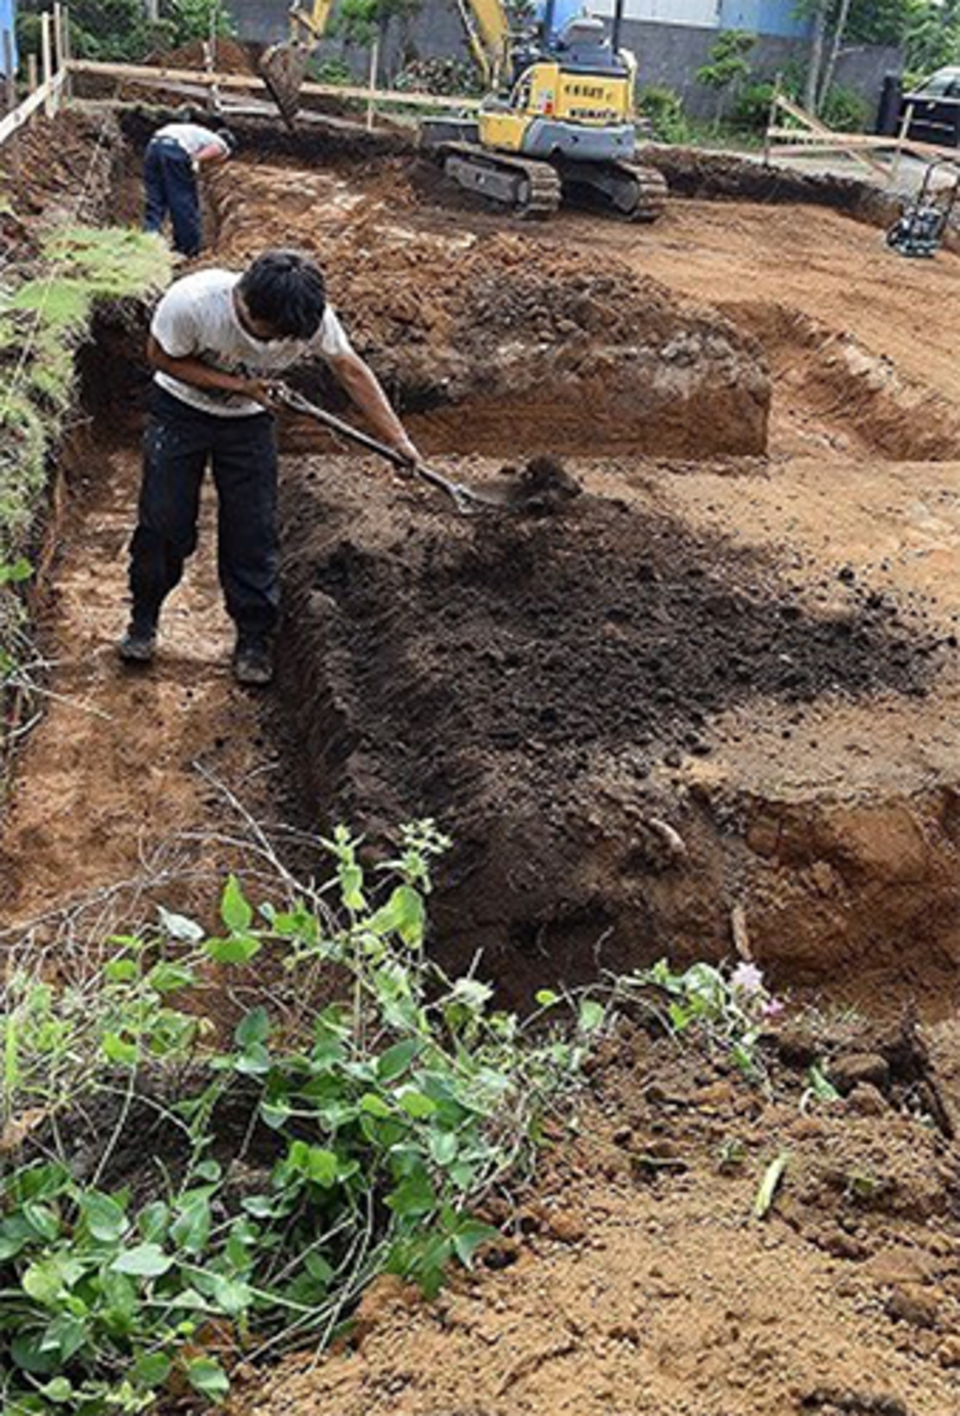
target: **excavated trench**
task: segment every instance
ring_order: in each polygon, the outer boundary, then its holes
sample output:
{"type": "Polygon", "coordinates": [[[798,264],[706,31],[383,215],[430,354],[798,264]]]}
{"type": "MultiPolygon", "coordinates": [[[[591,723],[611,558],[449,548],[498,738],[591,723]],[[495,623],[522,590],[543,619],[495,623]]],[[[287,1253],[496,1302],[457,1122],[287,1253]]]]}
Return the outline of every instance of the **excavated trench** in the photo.
{"type": "MultiPolygon", "coordinates": [[[[288,755],[311,827],[347,819],[376,849],[400,821],[433,815],[456,839],[435,900],[436,945],[451,963],[467,963],[479,946],[506,993],[521,999],[547,978],[573,980],[671,953],[679,959],[730,954],[733,915],[746,920],[755,953],[786,981],[951,970],[957,955],[960,799],[952,767],[956,615],[922,589],[903,591],[893,555],[811,534],[794,539],[788,514],[743,535],[742,512],[784,484],[767,454],[771,399],[800,403],[853,479],[861,458],[945,460],[956,455],[957,421],[944,398],[861,355],[854,341],[794,312],[758,301],[699,307],[614,260],[598,271],[586,256],[525,232],[454,231],[415,203],[395,214],[406,159],[378,150],[349,175],[335,155],[314,171],[282,144],[251,154],[241,182],[217,185],[218,258],[235,264],[284,232],[321,256],[358,347],[372,359],[423,446],[448,471],[481,481],[540,452],[562,453],[585,493],[556,515],[462,518],[436,493],[392,481],[375,463],[346,456],[301,420],[282,425],[285,612],[278,697],[296,745],[288,755]],[[841,736],[868,743],[882,721],[870,768],[850,773],[841,736]],[[887,775],[880,759],[909,738],[919,766],[887,775]],[[786,783],[782,757],[803,761],[786,783]]],[[[135,330],[104,312],[84,358],[86,402],[112,436],[147,390],[135,330]]],[[[322,374],[296,380],[308,394],[331,396],[322,374]]]]}

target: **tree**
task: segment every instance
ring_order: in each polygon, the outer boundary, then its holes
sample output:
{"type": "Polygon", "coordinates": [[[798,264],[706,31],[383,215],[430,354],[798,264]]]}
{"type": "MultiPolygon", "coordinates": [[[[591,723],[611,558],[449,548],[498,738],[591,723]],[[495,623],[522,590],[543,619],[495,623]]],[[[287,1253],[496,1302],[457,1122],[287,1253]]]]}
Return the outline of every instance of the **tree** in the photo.
{"type": "Polygon", "coordinates": [[[696,80],[717,92],[717,103],[714,122],[719,125],[727,97],[737,89],[749,75],[750,67],[746,57],[755,44],[755,36],[739,30],[722,31],[709,52],[710,62],[696,70],[696,80]]]}

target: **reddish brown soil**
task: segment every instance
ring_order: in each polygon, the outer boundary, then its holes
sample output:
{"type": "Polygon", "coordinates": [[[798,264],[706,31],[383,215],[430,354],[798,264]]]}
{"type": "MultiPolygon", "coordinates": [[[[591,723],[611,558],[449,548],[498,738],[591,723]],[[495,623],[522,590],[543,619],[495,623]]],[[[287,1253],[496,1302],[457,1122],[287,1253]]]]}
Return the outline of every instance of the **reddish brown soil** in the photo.
{"type": "Polygon", "coordinates": [[[121,150],[120,132],[112,117],[61,113],[52,121],[38,121],[18,131],[0,150],[0,266],[12,260],[23,261],[35,253],[40,227],[64,219],[77,223],[97,220],[102,215],[121,150]]]}
{"type": "Polygon", "coordinates": [[[790,1056],[845,1054],[864,1047],[891,1080],[856,1089],[845,1103],[800,1115],[801,1074],[775,1067],[777,1100],[768,1100],[724,1070],[628,1031],[596,1078],[576,1136],[558,1146],[535,1193],[496,1214],[510,1235],[474,1278],[459,1278],[435,1304],[423,1304],[388,1280],[374,1286],[360,1308],[357,1341],[319,1365],[311,1354],[290,1360],[264,1382],[245,1381],[230,1409],[237,1416],[276,1416],[334,1411],[340,1416],[481,1416],[648,1413],[652,1416],[797,1416],[803,1412],[873,1416],[954,1416],[958,1392],[960,1281],[957,1266],[957,1153],[942,1134],[895,1109],[922,1090],[924,1067],[908,1039],[823,1023],[790,1030],[790,1056]],[[750,1218],[764,1167],[785,1150],[790,1157],[780,1195],[766,1223],[750,1218]]]}
{"type": "Polygon", "coordinates": [[[769,385],[757,345],[711,311],[680,309],[668,290],[612,259],[600,270],[585,255],[569,254],[526,235],[496,234],[482,241],[460,236],[410,238],[382,221],[383,201],[398,189],[398,173],[388,166],[386,193],[378,183],[357,193],[323,171],[305,183],[301,172],[255,166],[240,185],[219,173],[215,180],[220,213],[218,257],[240,263],[267,245],[295,242],[319,255],[331,273],[332,296],[346,315],[357,345],[374,356],[380,375],[410,409],[435,409],[434,430],[457,428],[463,402],[473,403],[471,447],[484,449],[486,424],[492,442],[503,442],[505,427],[518,432],[525,450],[590,450],[598,439],[636,451],[704,455],[710,452],[756,453],[765,449],[769,385]]]}
{"type": "MultiPolygon", "coordinates": [[[[295,704],[299,746],[286,757],[311,784],[311,825],[329,812],[380,828],[421,809],[454,821],[459,853],[438,902],[439,942],[451,955],[493,938],[483,966],[515,992],[670,947],[687,956],[732,949],[734,909],[762,963],[821,984],[814,1048],[782,1046],[774,1101],[705,1059],[633,1032],[594,1083],[578,1139],[558,1145],[549,1175],[520,1211],[495,1214],[517,1237],[436,1305],[411,1307],[374,1294],[363,1312],[364,1342],[325,1362],[299,1357],[273,1377],[249,1372],[234,1407],[240,1416],[640,1412],[669,1416],[790,1416],[802,1412],[956,1416],[960,1362],[956,1147],[958,846],[956,617],[960,610],[960,485],[955,454],[957,260],[898,264],[871,228],[822,209],[688,201],[645,231],[572,215],[533,233],[442,196],[384,153],[348,176],[341,155],[324,171],[282,137],[272,159],[238,163],[219,177],[225,251],[234,260],[268,240],[294,237],[323,255],[337,306],[417,416],[416,434],[447,469],[483,479],[542,444],[569,456],[588,493],[558,516],[489,524],[459,520],[436,493],[391,481],[297,425],[286,428],[285,504],[290,619],[278,705],[295,704]],[[863,1051],[881,1058],[880,1086],[811,1116],[798,1112],[806,1063],[863,1051]],[[933,1067],[868,1025],[837,1025],[828,1000],[859,989],[868,1010],[889,1012],[911,990],[925,1003],[933,1067]],[[762,1169],[783,1148],[793,1156],[771,1220],[749,1220],[762,1169]],[[769,457],[716,456],[717,448],[754,446],[767,389],[759,338],[774,374],[769,457]],[[717,1147],[741,1141],[746,1155],[731,1175],[718,1173],[717,1147]],[[619,411],[630,387],[641,401],[626,438],[619,411]],[[622,371],[633,330],[641,353],[636,370],[622,371]],[[441,368],[461,401],[442,400],[441,368]]],[[[98,431],[80,463],[68,464],[68,503],[43,622],[55,697],[21,757],[3,829],[3,921],[23,945],[25,920],[51,915],[31,938],[64,949],[166,902],[208,907],[233,852],[221,839],[230,811],[193,765],[198,759],[272,821],[282,809],[282,766],[257,702],[232,687],[207,526],[199,559],[170,607],[157,668],[135,680],[119,673],[111,649],[124,616],[124,546],[133,518],[137,454],[98,431]],[[94,889],[93,915],[70,913],[94,889]]],[[[125,423],[128,387],[112,362],[92,405],[125,423]]]]}

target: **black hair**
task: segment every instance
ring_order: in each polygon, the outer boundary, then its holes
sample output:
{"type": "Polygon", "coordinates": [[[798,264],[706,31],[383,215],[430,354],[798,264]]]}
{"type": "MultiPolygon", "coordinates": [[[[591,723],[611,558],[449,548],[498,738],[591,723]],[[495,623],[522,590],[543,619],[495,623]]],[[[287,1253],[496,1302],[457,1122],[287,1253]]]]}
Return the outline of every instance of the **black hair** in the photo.
{"type": "Polygon", "coordinates": [[[238,144],[238,140],[236,134],[229,128],[225,126],[218,126],[215,130],[217,136],[226,146],[231,155],[236,151],[238,144]]]}
{"type": "Polygon", "coordinates": [[[311,339],[319,329],[326,306],[325,284],[322,272],[310,258],[292,250],[270,250],[257,257],[242,275],[238,288],[251,317],[269,324],[279,337],[311,339]]]}

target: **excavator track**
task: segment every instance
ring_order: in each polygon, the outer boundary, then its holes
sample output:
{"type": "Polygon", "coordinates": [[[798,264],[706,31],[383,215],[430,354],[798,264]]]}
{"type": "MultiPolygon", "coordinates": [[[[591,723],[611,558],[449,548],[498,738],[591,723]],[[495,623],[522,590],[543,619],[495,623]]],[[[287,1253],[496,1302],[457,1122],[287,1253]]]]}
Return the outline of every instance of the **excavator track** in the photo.
{"type": "Polygon", "coordinates": [[[617,160],[589,163],[560,159],[558,163],[564,197],[574,203],[602,209],[631,222],[653,222],[662,215],[667,205],[669,193],[666,180],[658,170],[640,163],[617,160]]]}
{"type": "Polygon", "coordinates": [[[558,173],[550,163],[485,149],[478,144],[462,143],[444,143],[439,153],[445,174],[465,189],[476,192],[512,209],[520,217],[527,220],[544,220],[553,215],[559,207],[561,198],[561,182],[558,173]]]}

